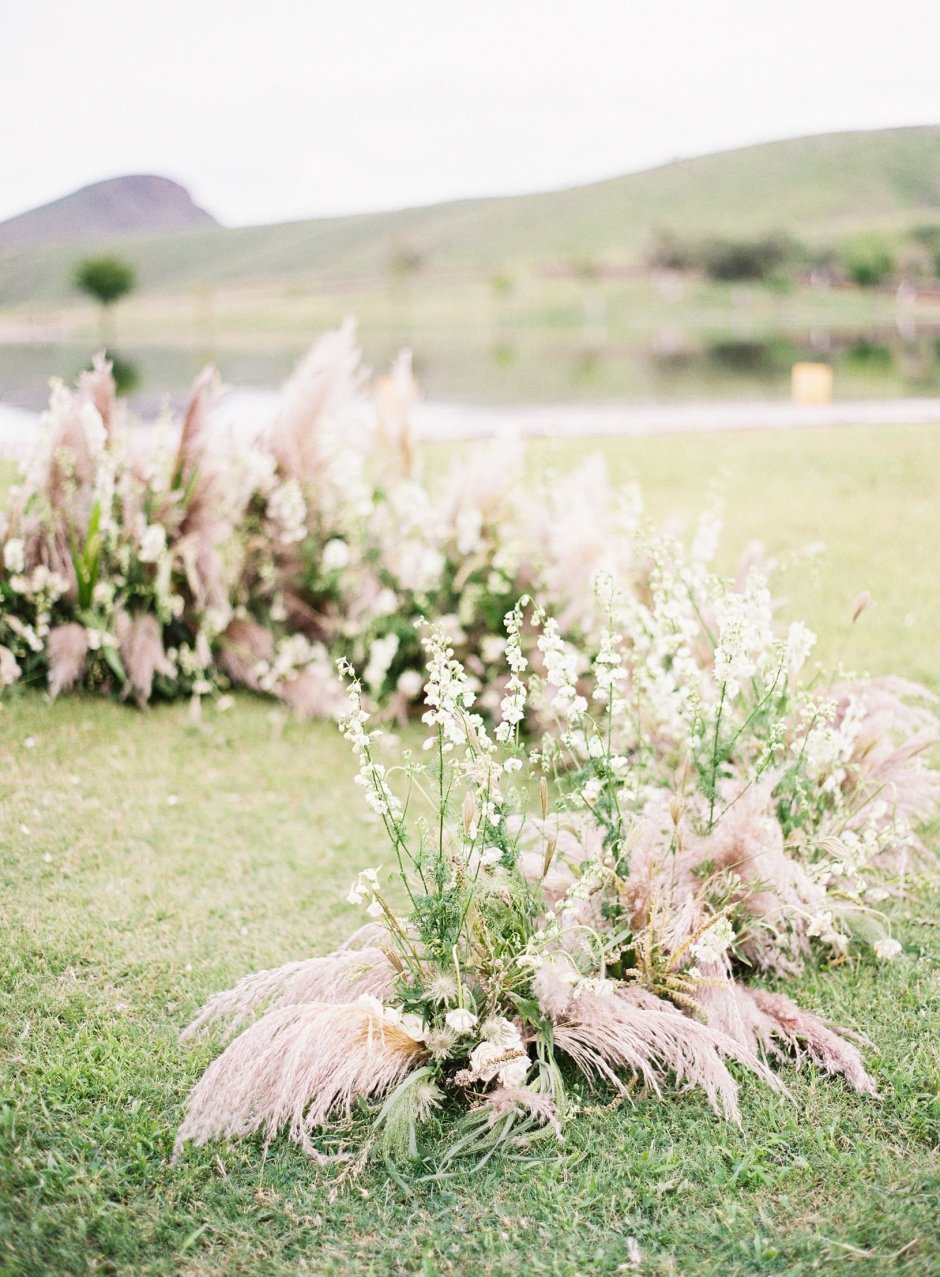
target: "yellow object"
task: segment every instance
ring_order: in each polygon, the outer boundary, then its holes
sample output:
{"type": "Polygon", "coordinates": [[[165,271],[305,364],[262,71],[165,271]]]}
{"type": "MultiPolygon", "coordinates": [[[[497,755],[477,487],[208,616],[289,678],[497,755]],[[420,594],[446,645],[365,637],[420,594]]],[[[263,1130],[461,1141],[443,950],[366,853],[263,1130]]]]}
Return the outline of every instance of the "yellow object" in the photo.
{"type": "Polygon", "coordinates": [[[791,386],[792,399],[795,403],[809,405],[830,403],[832,399],[833,381],[833,371],[829,364],[803,362],[792,365],[791,386]]]}

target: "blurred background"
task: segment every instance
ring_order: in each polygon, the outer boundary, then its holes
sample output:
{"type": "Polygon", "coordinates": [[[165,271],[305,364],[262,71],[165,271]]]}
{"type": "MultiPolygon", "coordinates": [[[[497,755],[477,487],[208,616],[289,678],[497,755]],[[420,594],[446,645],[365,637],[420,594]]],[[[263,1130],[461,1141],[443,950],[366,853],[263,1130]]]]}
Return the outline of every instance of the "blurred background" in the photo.
{"type": "Polygon", "coordinates": [[[855,5],[794,3],[778,11],[746,4],[489,3],[440,9],[430,4],[167,4],[143,7],[101,1],[76,8],[39,2],[7,15],[3,55],[4,181],[0,199],[0,405],[35,411],[46,401],[50,374],[72,378],[103,344],[141,412],[179,402],[195,372],[211,360],[233,387],[274,387],[318,331],[355,315],[368,362],[379,372],[403,344],[411,347],[426,404],[498,407],[507,420],[524,406],[749,404],[756,424],[763,404],[907,401],[898,419],[922,419],[940,388],[940,86],[934,70],[932,6],[901,0],[888,23],[863,22],[855,5]]]}

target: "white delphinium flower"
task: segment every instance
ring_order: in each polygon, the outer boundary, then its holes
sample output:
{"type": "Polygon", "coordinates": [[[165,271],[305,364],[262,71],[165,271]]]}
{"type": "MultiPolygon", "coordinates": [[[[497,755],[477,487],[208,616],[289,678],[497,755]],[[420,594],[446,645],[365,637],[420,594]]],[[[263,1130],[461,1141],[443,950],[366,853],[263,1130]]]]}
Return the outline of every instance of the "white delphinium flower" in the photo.
{"type": "Polygon", "coordinates": [[[719,961],[725,954],[735,938],[735,932],[729,919],[725,916],[720,916],[708,927],[691,947],[691,951],[696,960],[705,963],[711,963],[719,961]]]}
{"type": "Polygon", "coordinates": [[[423,687],[423,678],[418,670],[405,670],[400,674],[396,684],[396,690],[409,700],[413,701],[419,697],[423,687]]]}
{"type": "Polygon", "coordinates": [[[355,679],[354,672],[348,661],[340,660],[337,664],[341,675],[349,679],[347,690],[348,712],[340,719],[340,727],[346,740],[350,742],[360,767],[355,781],[365,789],[366,801],[372,810],[388,821],[397,822],[401,820],[403,810],[401,802],[392,791],[385,778],[385,769],[374,763],[372,756],[372,743],[381,733],[377,731],[370,732],[365,729],[370,717],[362,706],[360,685],[355,679]]]}
{"type": "Polygon", "coordinates": [[[807,937],[818,937],[823,943],[828,944],[837,954],[843,954],[848,950],[849,937],[836,929],[833,915],[830,910],[822,910],[811,918],[807,927],[807,937]]]}
{"type": "Polygon", "coordinates": [[[373,641],[371,646],[368,661],[363,673],[363,680],[371,692],[377,693],[381,687],[400,645],[398,634],[390,633],[373,641]]]}
{"type": "Polygon", "coordinates": [[[470,1032],[478,1021],[477,1015],[461,1006],[446,1013],[445,1022],[449,1028],[458,1034],[462,1035],[470,1032]]]}
{"type": "Polygon", "coordinates": [[[621,636],[605,628],[601,632],[598,652],[594,661],[594,684],[593,699],[609,706],[610,714],[619,715],[624,707],[623,698],[617,694],[619,688],[628,678],[619,646],[622,640],[621,636]]]}
{"type": "Polygon", "coordinates": [[[327,541],[323,548],[321,559],[323,569],[330,572],[340,571],[349,565],[350,559],[350,550],[346,540],[334,537],[327,541]]]}
{"type": "Polygon", "coordinates": [[[482,542],[483,516],[479,508],[472,505],[465,505],[458,511],[455,521],[455,529],[458,553],[463,556],[467,556],[480,548],[482,542]]]}
{"type": "Polygon", "coordinates": [[[529,665],[521,649],[521,630],[524,606],[527,600],[522,600],[513,611],[506,614],[504,621],[507,634],[505,649],[505,659],[511,671],[505,694],[500,703],[501,719],[495,730],[497,740],[504,742],[510,739],[518,725],[524,718],[526,698],[526,686],[521,676],[529,665]]]}
{"type": "MultiPolygon", "coordinates": [[[[427,708],[421,719],[426,725],[441,727],[446,745],[451,747],[466,743],[469,728],[477,726],[477,716],[468,716],[468,712],[474,703],[475,695],[462,665],[453,658],[453,650],[447,644],[442,632],[436,627],[422,640],[428,659],[427,664],[428,676],[425,686],[425,700],[427,708]]],[[[482,719],[479,724],[482,729],[482,719]]]]}
{"type": "Polygon", "coordinates": [[[290,478],[275,487],[268,496],[266,510],[268,517],[277,527],[277,536],[279,543],[286,546],[303,540],[306,534],[307,508],[301,489],[296,479],[290,478]]]}
{"type": "Polygon", "coordinates": [[[723,525],[721,507],[718,502],[714,502],[700,515],[689,553],[690,562],[696,567],[703,568],[714,561],[723,525]]]}
{"type": "Polygon", "coordinates": [[[361,904],[378,889],[379,883],[378,874],[379,868],[364,868],[357,876],[346,898],[348,903],[355,905],[361,904]]]}
{"type": "Polygon", "coordinates": [[[561,638],[557,621],[551,617],[545,620],[537,645],[542,654],[546,673],[546,684],[555,691],[551,701],[551,707],[570,723],[584,715],[588,708],[588,701],[577,691],[578,665],[578,656],[575,650],[561,638]]]}
{"type": "Polygon", "coordinates": [[[3,561],[6,569],[15,574],[25,572],[25,545],[23,540],[19,538],[10,538],[3,546],[3,561]]]}
{"type": "Polygon", "coordinates": [[[786,639],[787,662],[790,674],[795,677],[803,667],[818,638],[803,622],[793,622],[789,627],[786,639]]]}
{"type": "Polygon", "coordinates": [[[899,956],[902,951],[902,945],[894,938],[885,936],[880,938],[874,942],[873,948],[876,955],[879,959],[890,961],[899,956]]]}
{"type": "Polygon", "coordinates": [[[727,698],[733,698],[738,694],[742,685],[757,674],[768,662],[768,656],[773,650],[772,598],[765,579],[761,574],[751,571],[743,593],[727,590],[714,603],[719,632],[714,661],[714,675],[719,686],[724,686],[727,698]]]}
{"type": "Polygon", "coordinates": [[[8,647],[0,645],[0,686],[10,686],[15,682],[21,673],[21,669],[13,653],[8,647]]]}
{"type": "Polygon", "coordinates": [[[166,547],[166,531],[162,524],[150,524],[145,526],[140,539],[140,545],[138,555],[139,560],[144,563],[156,563],[164,552],[166,547]]]}

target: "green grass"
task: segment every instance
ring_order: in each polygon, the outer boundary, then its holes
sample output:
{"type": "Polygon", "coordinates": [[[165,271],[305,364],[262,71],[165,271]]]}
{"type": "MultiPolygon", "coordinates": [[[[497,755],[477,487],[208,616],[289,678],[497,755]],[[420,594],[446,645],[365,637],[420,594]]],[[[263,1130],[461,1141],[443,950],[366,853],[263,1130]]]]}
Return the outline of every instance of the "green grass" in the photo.
{"type": "MultiPolygon", "coordinates": [[[[189,726],[184,706],[136,711],[73,697],[52,706],[29,694],[0,707],[0,1272],[14,1274],[428,1274],[603,1274],[627,1271],[629,1236],[638,1238],[646,1273],[684,1275],[940,1273],[940,1179],[937,1172],[937,944],[930,899],[913,898],[896,926],[907,952],[894,967],[860,961],[797,981],[791,990],[808,1006],[869,1034],[879,1049],[868,1057],[882,1095],[868,1100],[808,1070],[793,1075],[794,1106],[771,1096],[754,1081],[743,1081],[743,1131],[721,1124],[695,1094],[574,1120],[563,1146],[536,1163],[500,1162],[409,1197],[378,1171],[329,1203],[330,1176],[282,1140],[264,1157],[257,1143],[188,1152],[176,1168],[167,1161],[184,1096],[213,1051],[180,1047],[176,1033],[206,996],[244,972],[328,949],[359,919],[342,899],[356,868],[383,860],[386,849],[354,796],[351,762],[331,726],[286,724],[270,705],[241,696],[227,715],[207,710],[202,730],[189,726]]],[[[938,438],[931,431],[849,431],[681,438],[605,445],[617,470],[643,479],[652,512],[697,508],[716,474],[725,472],[731,548],[757,533],[780,553],[792,553],[826,526],[831,544],[816,584],[791,570],[789,591],[832,654],[853,594],[869,583],[880,600],[853,636],[852,660],[939,682],[935,658],[938,438]],[[910,627],[895,618],[897,608],[915,613],[910,627]]],[[[568,444],[536,448],[532,464],[571,462],[568,444]]]]}

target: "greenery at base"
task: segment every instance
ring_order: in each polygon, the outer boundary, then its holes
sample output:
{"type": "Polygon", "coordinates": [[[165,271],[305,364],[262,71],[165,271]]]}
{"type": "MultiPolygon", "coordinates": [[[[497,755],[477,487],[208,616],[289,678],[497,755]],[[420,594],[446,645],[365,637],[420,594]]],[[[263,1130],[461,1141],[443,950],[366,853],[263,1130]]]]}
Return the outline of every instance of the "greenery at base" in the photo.
{"type": "MultiPolygon", "coordinates": [[[[379,858],[380,834],[354,796],[353,760],[330,724],[291,724],[269,703],[243,696],[227,714],[207,708],[202,729],[189,725],[184,706],[139,713],[123,706],[69,697],[52,706],[30,693],[0,707],[0,930],[0,1272],[14,1274],[386,1274],[602,1274],[631,1271],[628,1238],[638,1239],[645,1274],[747,1277],[754,1274],[938,1273],[937,1070],[937,901],[912,896],[894,927],[907,949],[897,964],[852,963],[788,986],[804,1005],[867,1033],[879,1048],[868,1057],[882,1094],[873,1101],[809,1070],[788,1079],[797,1101],[792,1106],[745,1080],[742,1132],[720,1123],[696,1095],[661,1103],[652,1097],[571,1123],[565,1143],[540,1161],[491,1163],[480,1173],[407,1195],[382,1174],[369,1174],[331,1204],[330,1175],[282,1140],[264,1157],[258,1143],[191,1150],[175,1168],[167,1161],[184,1096],[215,1050],[180,1046],[175,1035],[206,996],[246,972],[330,949],[360,918],[343,900],[355,871],[379,858]]],[[[878,601],[857,626],[845,659],[868,668],[926,678],[940,691],[936,662],[937,603],[931,550],[940,537],[935,489],[940,441],[930,430],[846,430],[603,442],[619,473],[640,478],[652,512],[697,512],[717,476],[725,473],[728,559],[754,534],[778,552],[794,551],[824,533],[830,543],[816,583],[804,568],[786,574],[793,610],[819,629],[823,657],[838,652],[853,595],[868,584],[878,601]]],[[[533,446],[533,466],[567,465],[591,448],[566,442],[533,446]]]]}

